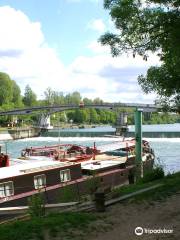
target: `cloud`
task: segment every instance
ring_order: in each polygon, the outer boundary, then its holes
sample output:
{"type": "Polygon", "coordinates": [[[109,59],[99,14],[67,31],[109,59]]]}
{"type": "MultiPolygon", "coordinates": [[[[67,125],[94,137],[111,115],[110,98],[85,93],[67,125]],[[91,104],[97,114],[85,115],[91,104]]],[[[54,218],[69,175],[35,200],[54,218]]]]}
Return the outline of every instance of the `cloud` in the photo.
{"type": "MultiPolygon", "coordinates": [[[[88,44],[87,48],[92,51],[93,56],[77,56],[69,66],[65,67],[63,63],[53,48],[49,47],[41,28],[41,23],[32,21],[22,12],[8,6],[0,7],[0,27],[1,31],[0,46],[0,71],[8,73],[12,79],[16,80],[18,84],[23,90],[28,83],[41,99],[43,93],[48,86],[55,90],[66,92],[79,91],[83,97],[95,98],[100,97],[105,101],[118,102],[116,101],[127,102],[152,102],[154,95],[144,95],[137,83],[137,78],[138,74],[145,73],[147,68],[151,65],[157,64],[158,60],[154,55],[150,55],[148,62],[143,61],[142,58],[137,56],[135,59],[131,56],[124,55],[113,59],[109,53],[109,49],[103,47],[98,43],[94,41],[88,44]]],[[[99,19],[94,26],[99,31],[104,28],[103,21],[99,19]]]]}
{"type": "Polygon", "coordinates": [[[148,67],[158,63],[158,60],[155,56],[151,55],[148,62],[144,61],[140,56],[135,59],[131,56],[124,55],[117,58],[113,58],[109,55],[97,55],[93,57],[89,57],[79,56],[71,65],[69,71],[71,74],[71,76],[75,81],[81,92],[80,86],[83,87],[83,92],[84,96],[92,98],[99,97],[106,101],[117,102],[115,101],[128,102],[152,102],[155,97],[155,94],[144,95],[137,82],[137,78],[140,73],[145,73],[148,67]],[[93,91],[89,92],[89,87],[93,91]]]}
{"type": "Polygon", "coordinates": [[[6,7],[0,7],[0,27],[1,31],[0,46],[1,50],[9,50],[9,49],[18,51],[19,50],[25,50],[31,48],[33,48],[39,46],[44,43],[44,37],[41,30],[41,24],[38,22],[31,22],[25,14],[8,6],[4,6],[6,7]]]}
{"type": "Polygon", "coordinates": [[[8,6],[3,6],[5,7],[0,7],[0,27],[1,31],[0,46],[0,71],[7,72],[23,89],[26,84],[30,84],[33,90],[39,95],[49,86],[58,87],[61,79],[65,77],[66,73],[64,67],[62,63],[58,58],[54,49],[50,48],[45,40],[41,27],[41,24],[38,22],[32,22],[23,12],[14,9],[8,6]]]}
{"type": "Polygon", "coordinates": [[[90,29],[94,30],[100,33],[103,33],[105,31],[106,27],[102,19],[95,19],[93,20],[92,20],[88,23],[87,28],[90,29]]]}
{"type": "Polygon", "coordinates": [[[92,41],[92,42],[88,44],[87,48],[91,50],[93,53],[98,54],[110,54],[110,48],[107,46],[103,46],[96,40],[92,41]]]}
{"type": "Polygon", "coordinates": [[[16,49],[18,50],[14,49],[1,49],[0,52],[0,57],[19,57],[22,53],[23,52],[19,49],[20,50],[16,49]]]}

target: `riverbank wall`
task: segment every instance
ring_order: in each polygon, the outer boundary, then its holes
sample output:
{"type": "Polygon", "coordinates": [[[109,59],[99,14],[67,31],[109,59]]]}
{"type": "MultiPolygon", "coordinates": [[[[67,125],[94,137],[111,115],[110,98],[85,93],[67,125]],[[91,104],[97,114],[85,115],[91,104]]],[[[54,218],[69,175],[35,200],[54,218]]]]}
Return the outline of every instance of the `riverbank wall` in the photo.
{"type": "Polygon", "coordinates": [[[37,137],[40,135],[40,129],[36,128],[16,128],[12,129],[0,130],[0,141],[9,140],[13,140],[26,138],[37,137]]]}

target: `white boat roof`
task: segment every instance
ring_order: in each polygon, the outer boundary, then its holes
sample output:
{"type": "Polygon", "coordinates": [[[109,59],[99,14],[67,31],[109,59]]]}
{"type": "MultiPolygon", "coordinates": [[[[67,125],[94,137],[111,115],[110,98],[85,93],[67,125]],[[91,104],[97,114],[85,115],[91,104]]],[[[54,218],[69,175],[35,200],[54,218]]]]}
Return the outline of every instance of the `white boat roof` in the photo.
{"type": "Polygon", "coordinates": [[[101,161],[100,159],[100,161],[92,160],[93,161],[82,162],[81,164],[81,168],[85,170],[97,170],[105,168],[114,166],[118,166],[120,164],[125,163],[125,160],[115,160],[117,161],[111,160],[105,160],[101,161]]]}
{"type": "Polygon", "coordinates": [[[61,167],[68,166],[75,164],[75,163],[64,162],[54,161],[49,160],[43,161],[26,160],[22,160],[16,159],[18,160],[18,164],[17,164],[7,167],[0,168],[0,180],[7,178],[23,175],[35,172],[38,172],[47,170],[61,167]],[[21,160],[21,164],[20,162],[21,160]]]}

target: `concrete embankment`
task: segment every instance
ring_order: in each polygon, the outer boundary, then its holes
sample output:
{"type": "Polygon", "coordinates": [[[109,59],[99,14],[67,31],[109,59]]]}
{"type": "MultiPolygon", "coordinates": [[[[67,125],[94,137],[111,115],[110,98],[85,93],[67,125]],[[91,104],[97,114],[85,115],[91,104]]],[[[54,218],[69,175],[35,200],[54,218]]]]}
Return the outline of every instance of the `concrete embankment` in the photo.
{"type": "Polygon", "coordinates": [[[36,128],[14,128],[16,129],[12,129],[0,130],[0,141],[8,140],[12,140],[19,139],[35,137],[39,136],[40,132],[40,129],[36,128]]]}

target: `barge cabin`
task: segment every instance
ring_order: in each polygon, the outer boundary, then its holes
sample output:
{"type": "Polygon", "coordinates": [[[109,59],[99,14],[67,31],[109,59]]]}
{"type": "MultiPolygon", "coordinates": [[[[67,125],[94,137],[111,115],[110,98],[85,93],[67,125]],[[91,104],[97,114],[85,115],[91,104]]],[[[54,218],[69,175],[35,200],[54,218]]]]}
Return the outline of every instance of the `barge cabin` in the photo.
{"type": "MultiPolygon", "coordinates": [[[[134,182],[135,168],[135,156],[133,152],[134,142],[131,142],[128,147],[128,154],[126,154],[125,149],[127,152],[127,143],[123,144],[123,149],[122,147],[118,150],[112,151],[107,147],[103,148],[103,147],[94,154],[93,149],[83,148],[83,152],[81,152],[82,147],[72,146],[68,146],[66,153],[72,156],[63,158],[59,156],[56,161],[55,155],[57,147],[34,148],[30,150],[29,156],[23,156],[22,159],[17,159],[17,164],[8,167],[9,162],[7,162],[7,167],[0,166],[0,206],[4,207],[23,206],[28,205],[28,198],[41,192],[44,198],[45,203],[56,203],[61,202],[61,198],[63,198],[63,192],[65,188],[70,188],[76,195],[80,196],[90,194],[91,190],[87,186],[88,180],[97,180],[102,183],[105,187],[109,189],[134,182]],[[53,154],[47,156],[48,152],[53,152],[53,154]]],[[[146,171],[152,169],[154,160],[154,155],[148,145],[144,144],[142,168],[146,171]]],[[[64,149],[60,151],[64,155],[64,149]]]]}

